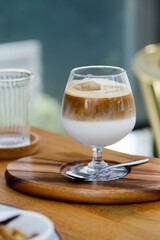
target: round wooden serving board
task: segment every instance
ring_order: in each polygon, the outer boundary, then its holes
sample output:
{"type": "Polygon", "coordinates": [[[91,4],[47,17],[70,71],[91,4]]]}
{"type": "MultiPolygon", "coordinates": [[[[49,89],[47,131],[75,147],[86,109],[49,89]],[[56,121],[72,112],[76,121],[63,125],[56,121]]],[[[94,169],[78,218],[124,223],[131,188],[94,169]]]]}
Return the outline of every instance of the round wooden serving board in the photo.
{"type": "MultiPolygon", "coordinates": [[[[123,178],[114,181],[106,182],[99,182],[95,181],[91,182],[82,182],[70,179],[64,176],[59,172],[62,165],[69,161],[65,158],[65,154],[61,153],[61,157],[58,157],[57,153],[50,158],[46,158],[39,156],[21,158],[9,164],[6,171],[6,179],[9,186],[20,192],[27,194],[52,200],[85,203],[89,203],[112,204],[144,202],[158,200],[160,199],[160,160],[155,158],[151,158],[149,163],[133,168],[129,174],[123,178]]],[[[114,161],[112,158],[112,162],[122,162],[129,161],[135,159],[139,159],[140,157],[117,153],[119,156],[119,161],[114,161]]],[[[116,159],[116,154],[113,155],[116,159]]],[[[111,157],[112,152],[109,154],[111,157]]]]}

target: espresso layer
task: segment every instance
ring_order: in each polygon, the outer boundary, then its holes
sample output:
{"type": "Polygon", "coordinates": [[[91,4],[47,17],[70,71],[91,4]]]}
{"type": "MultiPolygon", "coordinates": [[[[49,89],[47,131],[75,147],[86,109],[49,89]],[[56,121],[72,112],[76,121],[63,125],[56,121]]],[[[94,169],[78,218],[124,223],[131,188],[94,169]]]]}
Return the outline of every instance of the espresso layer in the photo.
{"type": "Polygon", "coordinates": [[[79,97],[67,94],[65,94],[64,99],[63,113],[63,117],[70,119],[82,121],[99,121],[121,119],[129,118],[135,114],[135,107],[133,98],[132,94],[125,95],[125,96],[110,98],[89,98],[79,97]]]}
{"type": "Polygon", "coordinates": [[[107,80],[101,79],[92,79],[90,80],[86,79],[82,80],[74,80],[67,86],[64,97],[63,109],[62,113],[63,117],[74,120],[85,121],[100,121],[122,119],[129,118],[135,114],[135,106],[133,96],[130,87],[126,84],[119,83],[107,80]]]}

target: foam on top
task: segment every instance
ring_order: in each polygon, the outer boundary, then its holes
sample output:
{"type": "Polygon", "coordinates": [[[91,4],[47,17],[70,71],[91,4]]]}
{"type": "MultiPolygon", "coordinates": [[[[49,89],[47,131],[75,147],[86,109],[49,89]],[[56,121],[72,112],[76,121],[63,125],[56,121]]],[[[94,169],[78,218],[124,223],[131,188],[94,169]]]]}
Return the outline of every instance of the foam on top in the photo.
{"type": "Polygon", "coordinates": [[[118,97],[127,95],[131,93],[131,89],[129,85],[122,83],[120,83],[113,81],[105,79],[98,78],[86,78],[82,80],[74,80],[69,83],[66,88],[66,94],[79,97],[100,98],[107,98],[118,97]]]}

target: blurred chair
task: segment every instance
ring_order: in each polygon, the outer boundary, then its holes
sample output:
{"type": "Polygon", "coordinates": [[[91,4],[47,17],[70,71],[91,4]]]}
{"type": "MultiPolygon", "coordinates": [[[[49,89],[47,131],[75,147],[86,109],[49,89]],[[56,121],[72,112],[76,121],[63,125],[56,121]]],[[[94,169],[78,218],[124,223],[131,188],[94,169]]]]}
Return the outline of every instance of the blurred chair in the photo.
{"type": "Polygon", "coordinates": [[[42,52],[42,46],[39,40],[27,40],[26,41],[22,41],[7,43],[0,44],[0,68],[22,68],[30,70],[34,75],[32,83],[32,93],[31,116],[31,125],[51,131],[60,133],[64,133],[63,129],[61,125],[60,116],[60,109],[61,107],[59,101],[55,98],[42,93],[43,91],[43,75],[42,52]]]}
{"type": "Polygon", "coordinates": [[[140,83],[141,88],[145,104],[151,127],[153,131],[155,143],[156,153],[157,156],[160,157],[160,44],[152,44],[147,46],[136,54],[133,59],[132,66],[133,71],[137,77],[140,83]]]}

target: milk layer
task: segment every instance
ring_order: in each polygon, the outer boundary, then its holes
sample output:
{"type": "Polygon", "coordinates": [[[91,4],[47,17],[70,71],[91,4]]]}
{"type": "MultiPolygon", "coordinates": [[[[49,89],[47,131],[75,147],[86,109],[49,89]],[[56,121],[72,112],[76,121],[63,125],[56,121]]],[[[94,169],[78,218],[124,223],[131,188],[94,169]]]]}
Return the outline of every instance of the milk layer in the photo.
{"type": "Polygon", "coordinates": [[[117,142],[126,136],[133,128],[135,124],[135,118],[133,115],[132,117],[124,119],[119,120],[105,121],[94,122],[92,121],[80,121],[72,120],[62,117],[62,124],[64,129],[68,135],[78,142],[85,145],[92,146],[101,147],[108,146],[117,142]]]}

